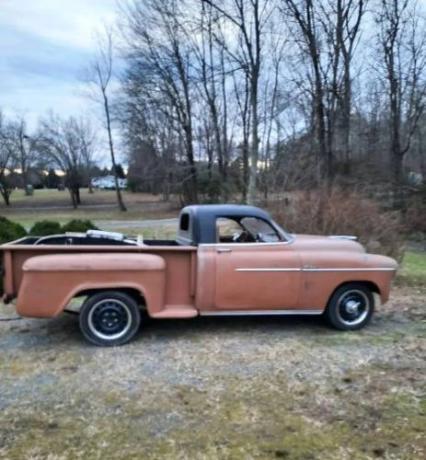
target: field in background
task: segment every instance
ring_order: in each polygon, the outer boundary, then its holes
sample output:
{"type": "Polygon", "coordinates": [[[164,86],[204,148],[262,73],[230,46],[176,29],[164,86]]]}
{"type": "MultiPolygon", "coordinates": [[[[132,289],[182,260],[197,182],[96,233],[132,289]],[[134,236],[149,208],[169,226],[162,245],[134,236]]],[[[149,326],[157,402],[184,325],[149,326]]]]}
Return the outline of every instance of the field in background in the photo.
{"type": "MultiPolygon", "coordinates": [[[[37,221],[44,219],[55,220],[63,224],[72,219],[90,219],[102,230],[121,232],[130,235],[141,235],[145,238],[173,238],[176,233],[177,225],[176,218],[180,209],[179,201],[166,202],[162,201],[161,196],[141,193],[122,192],[128,211],[122,213],[117,209],[115,192],[107,190],[97,190],[91,195],[86,188],[81,190],[82,205],[77,209],[73,209],[70,202],[68,191],[46,190],[35,190],[33,196],[27,197],[22,190],[15,191],[12,195],[12,205],[8,208],[0,204],[0,214],[23,225],[28,229],[37,221]]],[[[410,249],[406,252],[398,276],[398,280],[401,284],[414,285],[426,285],[426,251],[410,249]]]]}
{"type": "Polygon", "coordinates": [[[128,210],[124,212],[119,211],[116,202],[115,191],[105,190],[97,190],[91,195],[86,188],[81,190],[82,205],[77,209],[73,209],[70,203],[69,193],[65,191],[45,190],[35,190],[33,196],[27,197],[22,190],[15,191],[12,195],[12,203],[10,208],[0,205],[0,214],[23,225],[27,230],[37,221],[45,219],[58,221],[62,224],[72,219],[90,219],[100,228],[111,231],[117,231],[130,234],[137,234],[141,233],[148,238],[157,235],[160,231],[168,233],[175,232],[176,225],[174,221],[169,222],[157,222],[158,220],[176,218],[179,211],[179,204],[175,202],[165,202],[161,200],[161,196],[148,194],[123,192],[124,200],[128,210]]]}
{"type": "Polygon", "coordinates": [[[426,286],[426,252],[422,251],[414,252],[409,250],[405,253],[400,270],[397,276],[397,280],[400,284],[404,284],[412,286],[426,286]]]}

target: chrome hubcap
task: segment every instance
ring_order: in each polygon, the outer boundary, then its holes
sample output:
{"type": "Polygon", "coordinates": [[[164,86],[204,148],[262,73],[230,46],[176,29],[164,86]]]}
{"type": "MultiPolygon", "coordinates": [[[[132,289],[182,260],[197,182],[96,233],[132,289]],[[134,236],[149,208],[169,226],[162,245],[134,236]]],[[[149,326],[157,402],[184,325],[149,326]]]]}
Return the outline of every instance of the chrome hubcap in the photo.
{"type": "Polygon", "coordinates": [[[337,303],[337,314],[341,322],[349,326],[354,326],[363,322],[370,312],[371,306],[368,296],[362,290],[352,289],[354,290],[349,290],[342,294],[337,303]]]}
{"type": "Polygon", "coordinates": [[[344,306],[348,314],[357,314],[360,306],[360,302],[357,302],[353,300],[350,300],[346,302],[345,306],[344,306]]]}
{"type": "Polygon", "coordinates": [[[130,328],[132,319],[130,310],[125,303],[117,299],[104,299],[98,302],[92,307],[88,316],[88,326],[91,332],[96,336],[104,340],[115,340],[120,338],[126,334],[130,328]]]}

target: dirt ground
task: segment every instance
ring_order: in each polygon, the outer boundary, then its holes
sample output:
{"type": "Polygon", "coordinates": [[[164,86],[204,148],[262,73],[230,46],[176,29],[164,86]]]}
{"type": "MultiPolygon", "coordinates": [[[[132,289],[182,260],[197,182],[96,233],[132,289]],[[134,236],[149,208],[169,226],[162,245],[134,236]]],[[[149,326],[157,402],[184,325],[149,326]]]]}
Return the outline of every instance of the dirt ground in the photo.
{"type": "MultiPolygon", "coordinates": [[[[159,321],[149,320],[143,327],[137,340],[127,346],[114,349],[95,348],[86,343],[79,334],[77,316],[65,315],[53,320],[26,320],[0,323],[0,458],[5,459],[262,459],[425,459],[426,401],[425,397],[426,339],[425,288],[396,288],[390,302],[378,311],[371,325],[361,332],[345,333],[330,330],[319,318],[227,318],[159,321]]],[[[0,316],[13,316],[13,310],[2,305],[0,316]]]]}

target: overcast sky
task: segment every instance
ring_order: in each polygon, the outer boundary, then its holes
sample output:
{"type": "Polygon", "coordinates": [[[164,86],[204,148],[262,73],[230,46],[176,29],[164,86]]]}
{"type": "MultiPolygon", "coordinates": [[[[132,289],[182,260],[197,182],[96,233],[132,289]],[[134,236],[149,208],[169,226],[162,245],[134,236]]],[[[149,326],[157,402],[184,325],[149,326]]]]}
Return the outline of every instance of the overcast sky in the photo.
{"type": "Polygon", "coordinates": [[[79,79],[84,68],[89,62],[95,51],[94,31],[101,28],[104,23],[114,23],[117,0],[0,0],[0,107],[6,115],[23,114],[27,116],[31,127],[35,126],[37,118],[43,115],[50,109],[62,115],[77,115],[88,111],[89,101],[82,96],[79,79]]]}

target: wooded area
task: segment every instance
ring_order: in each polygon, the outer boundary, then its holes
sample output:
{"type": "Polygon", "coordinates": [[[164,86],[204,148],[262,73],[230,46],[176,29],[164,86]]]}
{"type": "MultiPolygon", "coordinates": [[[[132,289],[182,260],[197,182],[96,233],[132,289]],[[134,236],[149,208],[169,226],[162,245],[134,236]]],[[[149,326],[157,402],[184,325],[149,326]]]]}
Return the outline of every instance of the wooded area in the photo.
{"type": "MultiPolygon", "coordinates": [[[[102,106],[112,165],[116,162],[112,133],[114,129],[123,141],[122,151],[127,159],[130,190],[164,194],[166,201],[171,194],[179,194],[182,203],[233,200],[252,203],[268,199],[269,195],[295,190],[330,189],[335,186],[356,187],[381,187],[391,193],[394,206],[402,206],[405,186],[421,186],[426,173],[426,115],[424,111],[426,91],[426,33],[425,10],[417,0],[133,0],[121,3],[117,29],[107,29],[99,41],[99,54],[89,69],[86,83],[102,106]],[[114,76],[119,76],[119,85],[111,84],[114,76]]],[[[96,135],[88,119],[63,120],[51,113],[42,120],[36,133],[27,134],[24,120],[0,120],[0,191],[7,204],[12,186],[8,172],[19,168],[25,186],[28,169],[52,167],[64,171],[74,206],[78,206],[82,175],[95,163],[96,135]]],[[[117,187],[119,208],[126,209],[117,187]]]]}

